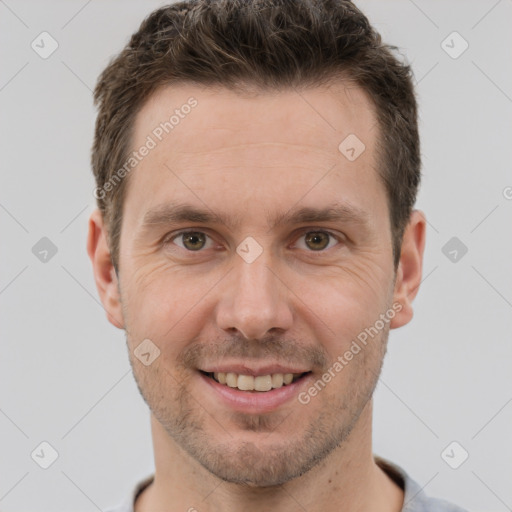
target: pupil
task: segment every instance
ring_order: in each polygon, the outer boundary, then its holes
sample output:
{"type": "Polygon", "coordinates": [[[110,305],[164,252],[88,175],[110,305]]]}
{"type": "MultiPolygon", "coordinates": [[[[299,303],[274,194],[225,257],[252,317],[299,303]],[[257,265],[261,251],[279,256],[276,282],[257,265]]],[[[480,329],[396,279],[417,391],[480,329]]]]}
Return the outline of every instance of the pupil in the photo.
{"type": "Polygon", "coordinates": [[[195,250],[201,249],[204,245],[205,241],[205,236],[201,233],[187,233],[183,235],[184,239],[184,244],[188,249],[195,250]]]}
{"type": "Polygon", "coordinates": [[[314,250],[320,250],[325,248],[328,244],[328,238],[326,234],[317,232],[315,233],[309,233],[306,237],[306,242],[309,246],[310,243],[315,244],[320,244],[320,246],[316,246],[310,247],[314,250]]]}

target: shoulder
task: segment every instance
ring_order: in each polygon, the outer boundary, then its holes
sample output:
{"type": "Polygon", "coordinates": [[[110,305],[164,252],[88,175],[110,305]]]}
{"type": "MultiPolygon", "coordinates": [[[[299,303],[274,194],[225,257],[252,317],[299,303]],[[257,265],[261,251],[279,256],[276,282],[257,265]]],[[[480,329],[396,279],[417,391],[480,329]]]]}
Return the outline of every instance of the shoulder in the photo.
{"type": "Polygon", "coordinates": [[[442,499],[430,497],[424,492],[417,482],[410,478],[406,471],[399,466],[381,457],[375,456],[374,458],[377,465],[404,490],[404,503],[401,512],[469,512],[460,507],[442,499]]]}
{"type": "Polygon", "coordinates": [[[150,475],[145,478],[137,483],[134,487],[129,495],[123,503],[114,508],[109,508],[104,512],[134,512],[134,505],[137,498],[142,491],[153,482],[154,475],[150,475]]]}

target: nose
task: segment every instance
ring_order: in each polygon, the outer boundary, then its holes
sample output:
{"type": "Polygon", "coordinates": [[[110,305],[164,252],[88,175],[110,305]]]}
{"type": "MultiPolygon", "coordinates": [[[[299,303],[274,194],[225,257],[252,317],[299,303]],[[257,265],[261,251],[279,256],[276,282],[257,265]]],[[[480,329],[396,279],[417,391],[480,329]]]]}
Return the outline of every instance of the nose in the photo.
{"type": "Polygon", "coordinates": [[[238,332],[247,339],[254,340],[261,339],[270,332],[283,331],[291,328],[293,321],[293,314],[289,300],[290,296],[289,291],[275,271],[271,269],[270,257],[265,257],[265,250],[261,256],[251,263],[245,262],[241,257],[235,263],[235,267],[228,275],[221,292],[221,297],[216,310],[216,319],[218,327],[232,334],[238,332]]]}

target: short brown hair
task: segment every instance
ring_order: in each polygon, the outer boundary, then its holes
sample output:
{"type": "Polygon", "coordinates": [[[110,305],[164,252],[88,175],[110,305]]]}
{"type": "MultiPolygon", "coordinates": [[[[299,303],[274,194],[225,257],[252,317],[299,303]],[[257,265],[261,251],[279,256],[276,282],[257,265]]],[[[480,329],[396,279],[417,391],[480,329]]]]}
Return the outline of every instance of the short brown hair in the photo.
{"type": "Polygon", "coordinates": [[[417,121],[417,108],[410,66],[400,61],[394,54],[396,47],[384,44],[365,16],[350,0],[191,0],[179,2],[157,10],[149,15],[118,56],[113,59],[99,77],[94,93],[94,100],[98,110],[92,156],[92,165],[97,187],[104,192],[95,195],[106,224],[112,260],[117,272],[123,207],[127,176],[106,195],[105,187],[125,162],[129,153],[135,117],[151,94],[159,87],[176,83],[186,83],[226,87],[236,91],[255,86],[262,90],[281,90],[320,85],[326,82],[348,77],[364,90],[374,103],[379,129],[377,143],[379,162],[378,173],[385,186],[390,215],[395,271],[399,262],[403,234],[415,202],[420,179],[420,148],[417,121]]]}

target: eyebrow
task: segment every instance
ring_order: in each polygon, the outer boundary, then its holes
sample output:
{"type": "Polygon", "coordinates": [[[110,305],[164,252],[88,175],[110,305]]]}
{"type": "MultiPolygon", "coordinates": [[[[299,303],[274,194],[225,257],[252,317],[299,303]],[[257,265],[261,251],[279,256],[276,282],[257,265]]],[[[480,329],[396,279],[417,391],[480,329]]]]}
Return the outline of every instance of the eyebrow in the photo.
{"type": "MultiPolygon", "coordinates": [[[[370,224],[369,214],[360,208],[348,203],[336,203],[323,208],[303,207],[291,209],[284,213],[277,213],[267,214],[267,222],[270,230],[281,225],[289,225],[305,223],[326,222],[339,222],[352,224],[360,228],[367,228],[370,224]]],[[[178,224],[186,222],[202,224],[223,224],[232,230],[240,225],[241,217],[216,213],[206,208],[201,208],[185,203],[167,203],[152,208],[145,213],[142,224],[142,230],[150,230],[157,226],[178,224]]]]}

